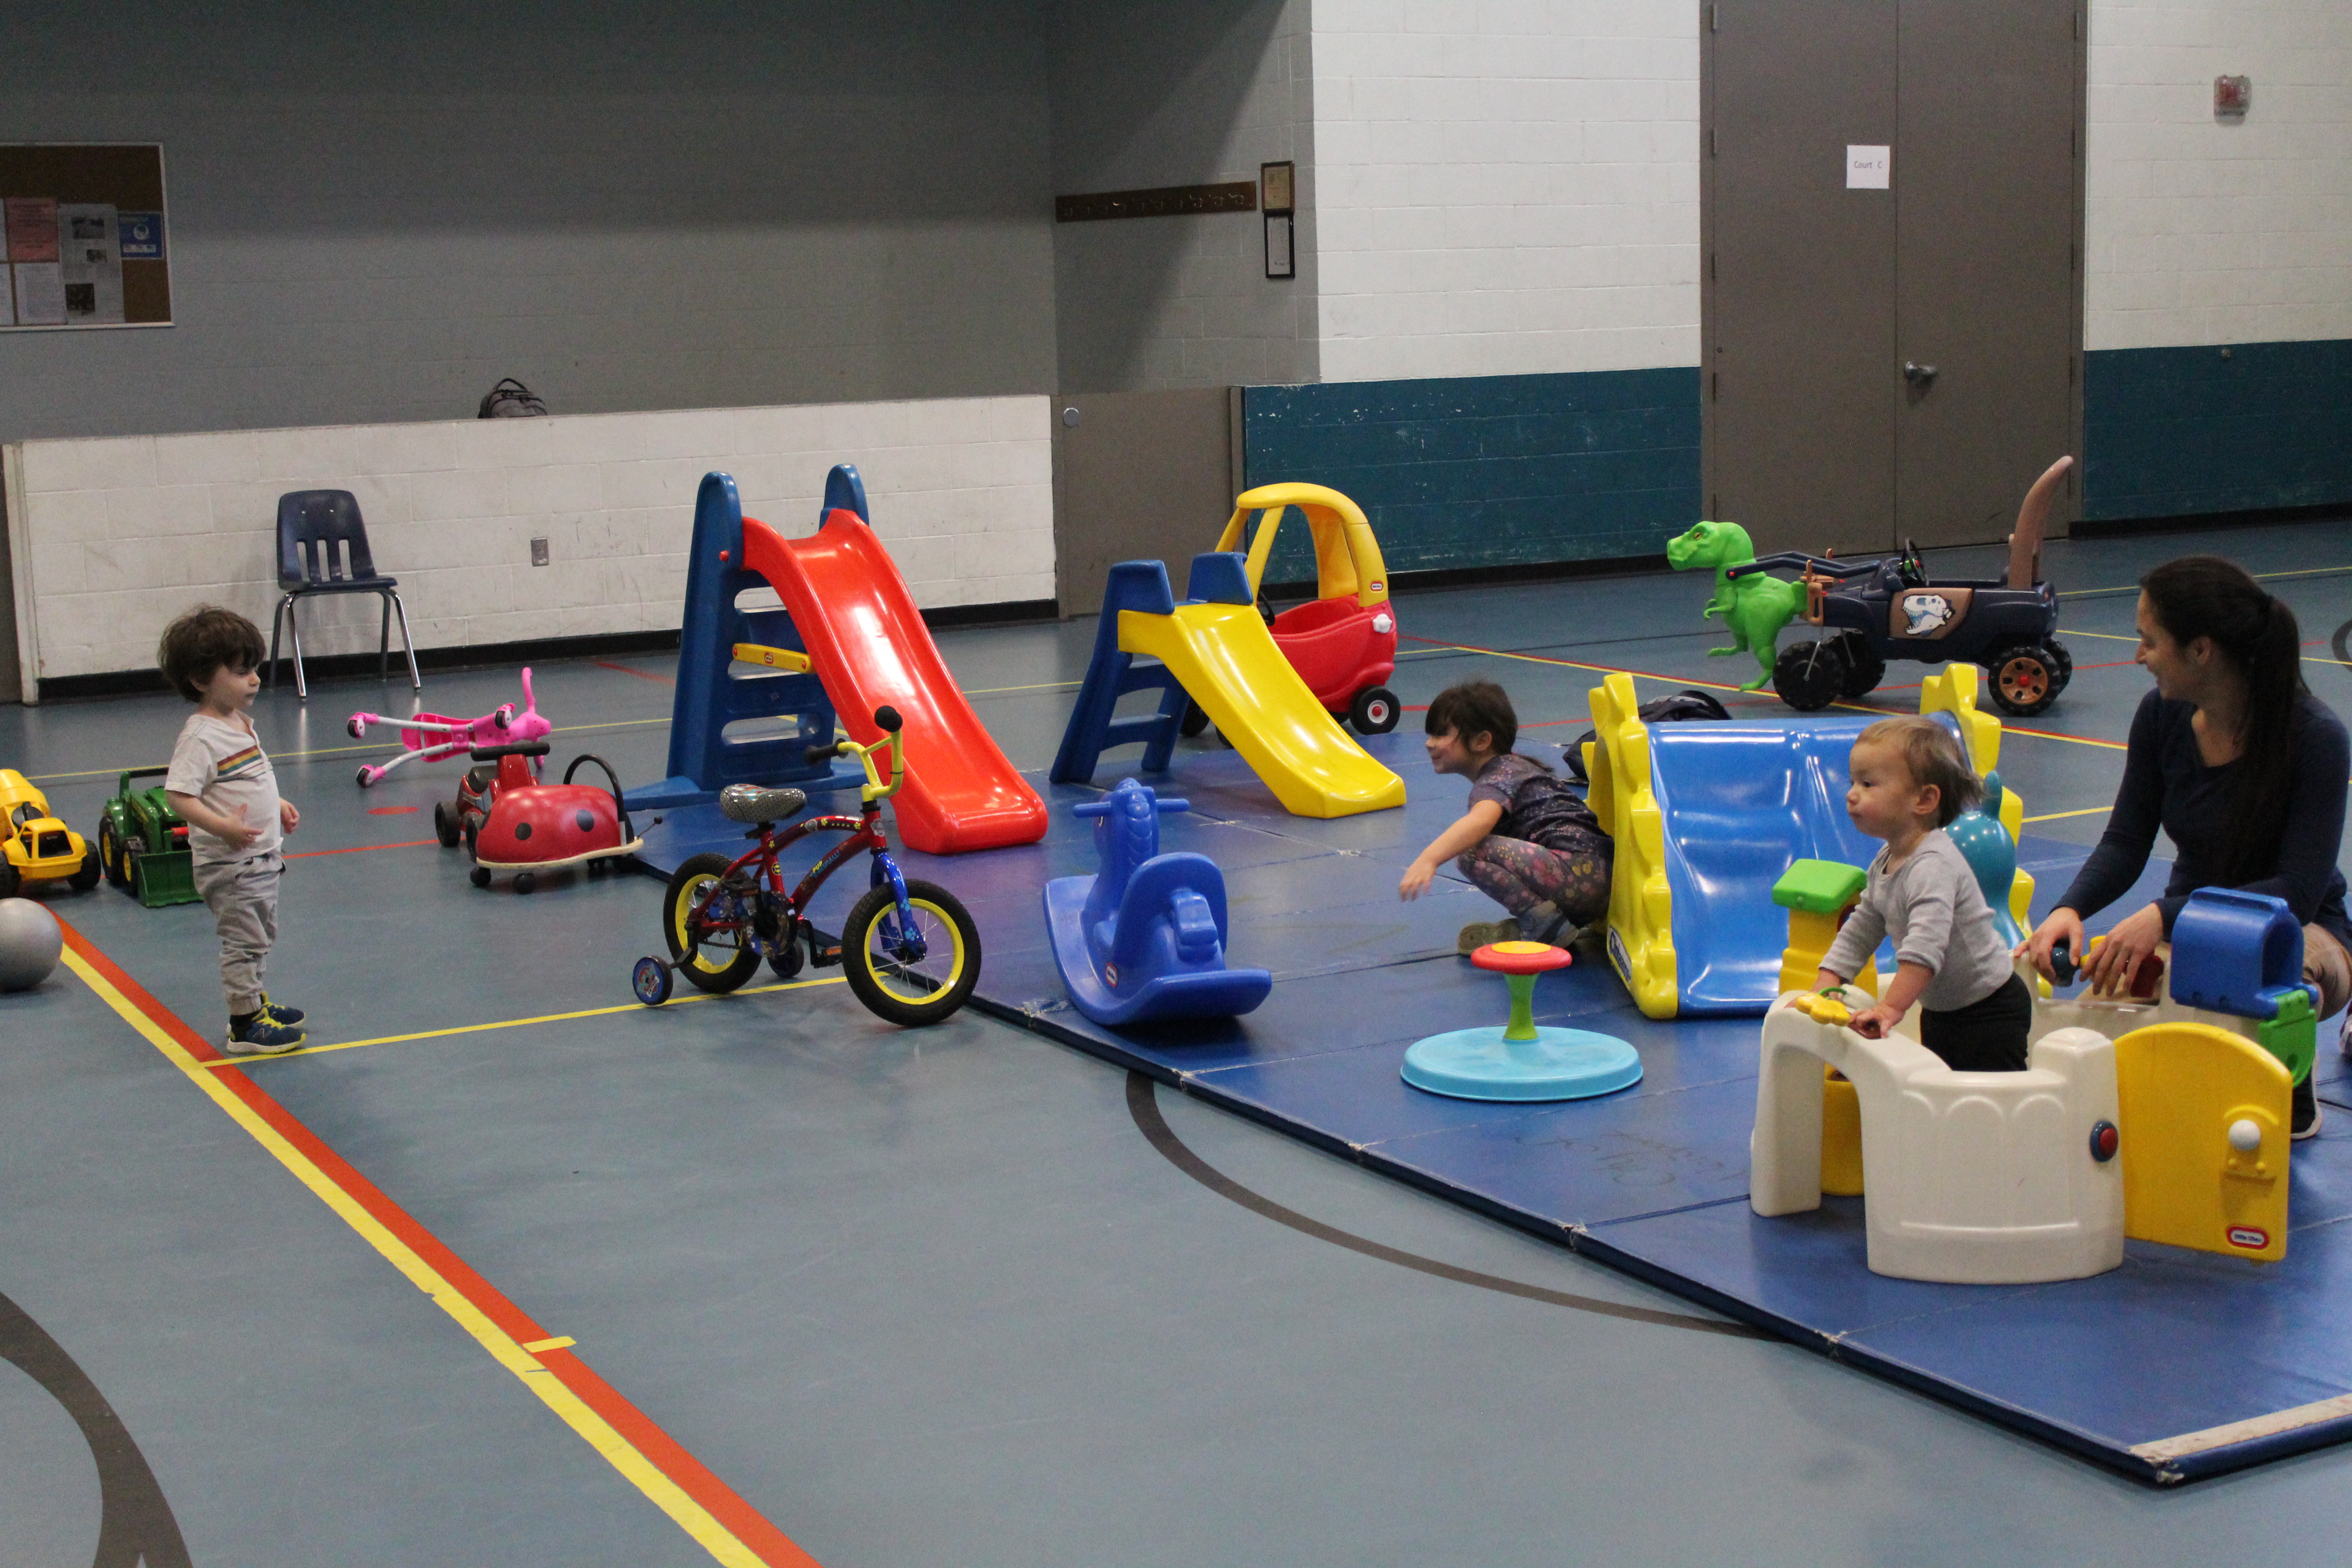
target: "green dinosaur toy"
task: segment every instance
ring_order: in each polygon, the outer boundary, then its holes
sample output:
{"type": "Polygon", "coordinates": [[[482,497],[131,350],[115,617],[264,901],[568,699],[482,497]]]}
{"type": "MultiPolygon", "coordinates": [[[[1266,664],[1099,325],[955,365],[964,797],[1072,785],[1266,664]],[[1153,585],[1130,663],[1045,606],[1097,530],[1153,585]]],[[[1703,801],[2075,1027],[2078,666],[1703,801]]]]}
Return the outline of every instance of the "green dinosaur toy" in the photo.
{"type": "Polygon", "coordinates": [[[1715,571],[1715,589],[1703,614],[1705,618],[1723,616],[1732,635],[1732,646],[1710,649],[1711,658],[1751,652],[1760,664],[1759,676],[1742,685],[1742,690],[1759,690],[1772,679],[1779,632],[1797,616],[1804,602],[1803,584],[1759,574],[1730,579],[1727,569],[1756,559],[1751,542],[1744,528],[1732,522],[1701,521],[1666,545],[1669,563],[1675,571],[1711,566],[1715,571]]]}

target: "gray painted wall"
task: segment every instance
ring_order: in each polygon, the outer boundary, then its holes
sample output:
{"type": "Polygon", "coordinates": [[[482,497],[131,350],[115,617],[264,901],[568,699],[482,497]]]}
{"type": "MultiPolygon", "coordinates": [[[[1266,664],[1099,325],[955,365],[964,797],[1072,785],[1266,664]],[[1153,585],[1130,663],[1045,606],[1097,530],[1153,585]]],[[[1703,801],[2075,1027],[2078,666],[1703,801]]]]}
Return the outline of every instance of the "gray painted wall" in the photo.
{"type": "Polygon", "coordinates": [[[1291,159],[1298,164],[1297,278],[1281,282],[1264,278],[1262,218],[1255,213],[1055,224],[1054,240],[1061,389],[1073,392],[1107,392],[1307,381],[1318,378],[1313,136],[1307,0],[1134,0],[1118,5],[1059,0],[1051,13],[1053,179],[1058,195],[1258,179],[1260,163],[1291,159]]]}
{"type": "Polygon", "coordinates": [[[498,376],[519,375],[562,413],[1050,391],[1055,373],[1045,10],[1031,0],[876,0],[849,6],[688,0],[513,8],[433,3],[392,7],[266,0],[233,6],[64,7],[0,0],[0,141],[157,141],[164,145],[175,319],[170,329],[0,334],[0,439],[466,417],[498,376]]]}

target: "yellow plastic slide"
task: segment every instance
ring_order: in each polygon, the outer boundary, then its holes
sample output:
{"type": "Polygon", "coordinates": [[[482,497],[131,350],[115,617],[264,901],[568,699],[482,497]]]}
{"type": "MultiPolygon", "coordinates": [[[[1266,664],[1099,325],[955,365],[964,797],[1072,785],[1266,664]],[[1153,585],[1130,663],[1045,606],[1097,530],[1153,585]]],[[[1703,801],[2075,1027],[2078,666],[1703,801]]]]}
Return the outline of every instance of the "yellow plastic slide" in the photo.
{"type": "Polygon", "coordinates": [[[1170,616],[1118,611],[1118,647],[1122,652],[1159,658],[1292,815],[1328,819],[1405,805],[1404,782],[1365,752],[1318,702],[1276,646],[1255,608],[1248,604],[1182,603],[1170,616]]]}

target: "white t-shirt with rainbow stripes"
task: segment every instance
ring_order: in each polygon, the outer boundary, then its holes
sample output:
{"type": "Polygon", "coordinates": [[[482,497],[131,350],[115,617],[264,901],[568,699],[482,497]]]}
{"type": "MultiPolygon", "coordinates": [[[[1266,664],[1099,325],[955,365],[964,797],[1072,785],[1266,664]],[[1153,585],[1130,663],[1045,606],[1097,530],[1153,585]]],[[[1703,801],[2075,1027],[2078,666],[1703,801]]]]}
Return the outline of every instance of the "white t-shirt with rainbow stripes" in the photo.
{"type": "Polygon", "coordinates": [[[283,836],[275,772],[247,717],[240,713],[231,721],[200,710],[190,716],[177,739],[165,780],[167,791],[193,795],[213,809],[234,818],[242,807],[245,822],[261,830],[253,843],[241,850],[192,825],[189,838],[193,861],[201,864],[243,860],[278,851],[283,836]]]}

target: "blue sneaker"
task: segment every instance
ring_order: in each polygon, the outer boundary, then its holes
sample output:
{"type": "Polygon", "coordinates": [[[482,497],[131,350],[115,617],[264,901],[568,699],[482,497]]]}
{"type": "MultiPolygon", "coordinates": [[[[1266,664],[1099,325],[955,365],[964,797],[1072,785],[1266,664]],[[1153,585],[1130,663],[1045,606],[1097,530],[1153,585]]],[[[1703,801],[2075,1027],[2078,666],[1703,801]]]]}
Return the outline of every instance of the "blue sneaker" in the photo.
{"type": "Polygon", "coordinates": [[[303,1010],[274,1003],[265,993],[258,1013],[275,1023],[289,1026],[299,1026],[307,1016],[303,1010]]]}
{"type": "Polygon", "coordinates": [[[223,1048],[232,1056],[263,1056],[281,1054],[300,1047],[307,1037],[302,1030],[276,1022],[268,1012],[258,1012],[241,1028],[232,1029],[223,1048]]]}

